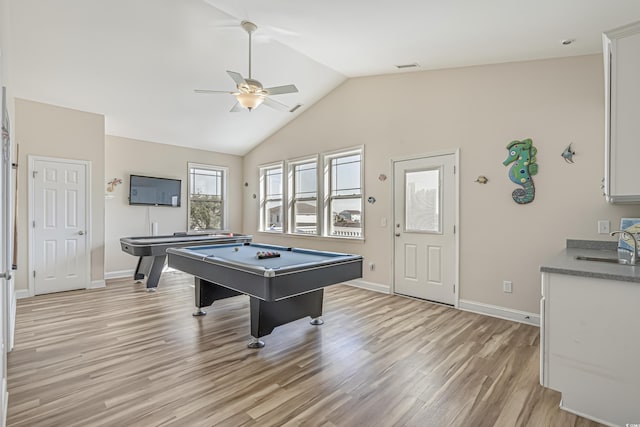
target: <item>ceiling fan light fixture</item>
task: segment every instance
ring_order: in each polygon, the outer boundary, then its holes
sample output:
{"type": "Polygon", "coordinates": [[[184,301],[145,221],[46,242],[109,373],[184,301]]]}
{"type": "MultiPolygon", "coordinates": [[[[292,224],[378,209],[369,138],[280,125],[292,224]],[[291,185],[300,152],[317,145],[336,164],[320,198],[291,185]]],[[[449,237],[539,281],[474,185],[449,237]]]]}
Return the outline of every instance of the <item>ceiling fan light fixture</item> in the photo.
{"type": "Polygon", "coordinates": [[[251,111],[264,103],[268,107],[283,111],[288,111],[293,112],[297,107],[290,110],[288,106],[272,99],[271,96],[298,92],[296,86],[292,84],[274,87],[270,87],[265,89],[259,81],[252,78],[252,64],[251,60],[252,42],[252,33],[258,29],[256,25],[248,21],[242,21],[241,25],[249,36],[249,48],[248,63],[249,75],[246,79],[239,73],[227,69],[227,73],[236,84],[237,92],[208,90],[196,90],[197,93],[228,93],[234,95],[237,101],[229,112],[238,112],[243,108],[251,111]]]}
{"type": "Polygon", "coordinates": [[[237,100],[241,106],[251,111],[253,109],[259,106],[264,101],[264,97],[265,96],[251,93],[240,93],[235,96],[237,100]]]}

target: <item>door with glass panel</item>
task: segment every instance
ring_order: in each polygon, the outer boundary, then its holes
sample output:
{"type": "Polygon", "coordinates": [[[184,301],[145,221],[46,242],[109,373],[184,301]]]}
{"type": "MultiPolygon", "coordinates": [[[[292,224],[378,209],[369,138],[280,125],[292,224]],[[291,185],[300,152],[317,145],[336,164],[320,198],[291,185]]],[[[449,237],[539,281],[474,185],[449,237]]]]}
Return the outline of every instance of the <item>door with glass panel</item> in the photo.
{"type": "Polygon", "coordinates": [[[455,154],[434,156],[394,162],[394,288],[396,293],[447,304],[455,305],[456,279],[456,246],[455,241],[456,193],[454,174],[455,154]]]}

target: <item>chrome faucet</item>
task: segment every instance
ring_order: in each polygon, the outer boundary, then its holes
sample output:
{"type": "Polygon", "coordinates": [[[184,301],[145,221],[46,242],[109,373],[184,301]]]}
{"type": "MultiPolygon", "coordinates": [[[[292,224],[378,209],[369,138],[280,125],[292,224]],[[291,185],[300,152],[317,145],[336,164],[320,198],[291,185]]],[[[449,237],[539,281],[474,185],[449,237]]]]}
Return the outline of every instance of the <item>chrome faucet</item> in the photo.
{"type": "Polygon", "coordinates": [[[623,237],[628,236],[632,239],[633,243],[633,250],[631,254],[631,259],[629,260],[629,264],[634,265],[636,265],[638,248],[638,244],[637,239],[635,235],[635,233],[631,233],[627,231],[614,231],[610,233],[612,237],[620,233],[623,237]]]}

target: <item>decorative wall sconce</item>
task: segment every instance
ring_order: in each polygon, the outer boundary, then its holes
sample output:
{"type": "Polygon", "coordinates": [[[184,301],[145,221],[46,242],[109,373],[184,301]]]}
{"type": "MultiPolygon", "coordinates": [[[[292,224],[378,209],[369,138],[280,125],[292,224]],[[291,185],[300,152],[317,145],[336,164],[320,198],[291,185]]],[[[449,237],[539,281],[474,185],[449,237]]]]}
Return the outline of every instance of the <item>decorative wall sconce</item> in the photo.
{"type": "Polygon", "coordinates": [[[113,192],[116,186],[123,183],[122,179],[118,178],[113,178],[112,180],[107,183],[108,184],[107,191],[109,192],[113,192]]]}
{"type": "Polygon", "coordinates": [[[489,179],[485,176],[478,176],[476,180],[473,182],[476,182],[480,184],[487,184],[488,180],[489,179]]]}
{"type": "Polygon", "coordinates": [[[367,203],[374,204],[376,201],[375,197],[371,196],[369,197],[368,197],[367,201],[369,202],[367,203]]]}
{"type": "Polygon", "coordinates": [[[388,177],[384,174],[380,174],[378,178],[381,182],[384,182],[387,178],[388,177]]]}

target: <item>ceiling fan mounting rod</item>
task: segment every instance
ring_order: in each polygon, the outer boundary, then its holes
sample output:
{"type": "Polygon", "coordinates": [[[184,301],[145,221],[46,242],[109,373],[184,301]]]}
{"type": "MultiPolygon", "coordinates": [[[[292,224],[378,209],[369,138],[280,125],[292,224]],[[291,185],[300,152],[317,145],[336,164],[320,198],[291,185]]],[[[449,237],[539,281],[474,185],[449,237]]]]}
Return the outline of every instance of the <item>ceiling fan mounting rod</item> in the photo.
{"type": "Polygon", "coordinates": [[[249,21],[242,21],[241,24],[242,28],[248,33],[249,37],[249,74],[248,78],[251,79],[252,77],[252,34],[257,28],[257,26],[253,23],[249,21]]]}

